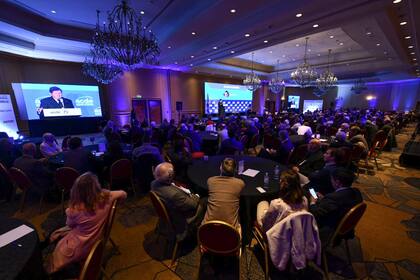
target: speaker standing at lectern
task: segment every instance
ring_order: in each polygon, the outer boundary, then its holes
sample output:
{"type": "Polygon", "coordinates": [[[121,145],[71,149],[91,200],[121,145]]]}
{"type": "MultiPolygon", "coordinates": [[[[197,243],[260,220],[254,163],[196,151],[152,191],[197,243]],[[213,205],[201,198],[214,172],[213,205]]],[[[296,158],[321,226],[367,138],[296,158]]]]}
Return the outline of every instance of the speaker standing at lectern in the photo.
{"type": "Polygon", "coordinates": [[[68,108],[74,108],[74,106],[71,100],[66,98],[62,98],[62,90],[58,87],[52,86],[49,90],[51,96],[46,98],[41,99],[40,103],[40,107],[37,110],[37,114],[39,115],[40,119],[44,118],[44,117],[43,109],[47,109],[68,108]]]}

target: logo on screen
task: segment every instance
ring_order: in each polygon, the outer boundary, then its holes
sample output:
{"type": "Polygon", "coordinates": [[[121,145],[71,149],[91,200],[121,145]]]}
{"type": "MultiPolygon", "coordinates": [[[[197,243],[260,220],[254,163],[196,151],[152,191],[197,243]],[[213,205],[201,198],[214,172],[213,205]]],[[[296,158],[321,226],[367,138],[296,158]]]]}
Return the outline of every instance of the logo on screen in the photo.
{"type": "Polygon", "coordinates": [[[82,96],[78,98],[77,98],[75,102],[76,103],[76,107],[93,106],[94,106],[94,102],[93,97],[89,96],[82,96]]]}

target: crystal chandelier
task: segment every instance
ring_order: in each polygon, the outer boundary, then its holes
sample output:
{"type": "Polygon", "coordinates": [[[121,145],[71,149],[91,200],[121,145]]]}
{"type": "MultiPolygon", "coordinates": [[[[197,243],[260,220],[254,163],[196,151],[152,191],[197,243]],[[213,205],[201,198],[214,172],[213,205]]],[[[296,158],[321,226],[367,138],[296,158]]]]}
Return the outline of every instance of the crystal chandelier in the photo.
{"type": "Polygon", "coordinates": [[[91,44],[90,54],[85,60],[83,67],[83,72],[102,83],[108,83],[116,78],[124,71],[129,71],[139,68],[145,64],[156,64],[160,51],[156,38],[151,30],[147,30],[148,27],[142,25],[142,18],[135,10],[128,6],[127,1],[122,1],[110,12],[108,12],[107,21],[101,28],[99,21],[99,11],[97,11],[97,22],[91,44]]]}
{"type": "Polygon", "coordinates": [[[243,83],[247,88],[248,90],[253,91],[254,91],[260,88],[261,86],[261,81],[254,71],[253,66],[253,57],[254,53],[252,53],[252,57],[251,72],[250,74],[246,75],[245,80],[244,78],[243,83]]]}
{"type": "MultiPolygon", "coordinates": [[[[279,76],[277,71],[276,73],[276,77],[271,79],[268,84],[270,91],[276,94],[280,93],[280,92],[284,86],[284,80],[282,80],[279,76]]],[[[279,65],[279,60],[277,60],[277,65],[279,65]]]]}
{"type": "Polygon", "coordinates": [[[363,91],[367,89],[367,88],[364,81],[360,78],[355,82],[355,83],[351,89],[355,94],[359,94],[363,92],[363,91]]]}
{"type": "Polygon", "coordinates": [[[296,83],[302,87],[306,87],[310,86],[317,77],[317,72],[314,70],[312,68],[307,62],[307,51],[308,39],[309,39],[307,36],[306,41],[305,48],[304,61],[302,64],[298,65],[297,69],[291,73],[291,79],[296,83]]]}
{"type": "Polygon", "coordinates": [[[317,87],[319,89],[323,91],[325,91],[329,88],[336,85],[338,80],[336,76],[330,71],[330,61],[331,49],[329,49],[328,58],[328,63],[327,70],[319,76],[320,77],[316,79],[317,87]]]}

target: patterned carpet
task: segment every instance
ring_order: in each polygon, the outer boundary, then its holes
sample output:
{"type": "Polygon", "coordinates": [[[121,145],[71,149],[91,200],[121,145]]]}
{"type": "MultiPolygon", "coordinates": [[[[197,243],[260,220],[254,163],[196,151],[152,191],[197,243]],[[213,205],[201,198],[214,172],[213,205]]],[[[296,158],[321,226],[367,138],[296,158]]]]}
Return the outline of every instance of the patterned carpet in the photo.
{"type": "MultiPolygon", "coordinates": [[[[331,279],[420,279],[420,191],[419,186],[420,170],[399,166],[398,159],[404,145],[408,140],[414,128],[410,126],[397,136],[399,146],[391,152],[385,152],[380,156],[379,167],[373,175],[361,174],[355,184],[362,192],[368,206],[365,214],[356,229],[356,239],[349,241],[352,260],[351,267],[347,262],[344,246],[338,246],[328,253],[331,279]]],[[[113,279],[197,279],[199,256],[194,238],[184,242],[180,258],[174,268],[169,268],[171,247],[164,239],[156,235],[154,231],[157,219],[150,199],[146,196],[136,199],[131,198],[118,209],[111,236],[119,248],[120,253],[113,251],[108,244],[106,255],[106,272],[113,279]]],[[[222,260],[203,258],[200,270],[200,279],[226,279],[237,278],[239,270],[242,279],[265,279],[260,261],[260,252],[256,245],[243,251],[240,269],[234,259],[222,260]]],[[[17,202],[0,205],[0,214],[28,220],[36,226],[41,239],[49,232],[65,222],[60,207],[53,203],[47,204],[43,207],[42,214],[38,214],[37,200],[33,200],[22,214],[17,212],[17,202]]],[[[315,271],[310,269],[304,279],[318,279],[323,278],[315,271]]],[[[275,274],[274,279],[288,279],[284,275],[275,274]]],[[[293,275],[289,279],[296,279],[293,275]]]]}

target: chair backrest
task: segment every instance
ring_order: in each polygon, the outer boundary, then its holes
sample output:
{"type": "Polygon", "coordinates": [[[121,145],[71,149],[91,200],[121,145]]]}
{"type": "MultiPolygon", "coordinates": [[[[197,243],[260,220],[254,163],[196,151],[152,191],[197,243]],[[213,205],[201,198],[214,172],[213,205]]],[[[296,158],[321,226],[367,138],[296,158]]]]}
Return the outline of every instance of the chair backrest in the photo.
{"type": "Polygon", "coordinates": [[[272,135],[267,133],[268,134],[264,134],[263,140],[263,144],[265,148],[271,148],[269,149],[273,148],[273,139],[272,135]]]}
{"type": "Polygon", "coordinates": [[[242,143],[244,147],[246,147],[248,140],[248,136],[246,135],[242,135],[240,138],[240,142],[242,143]]]}
{"type": "Polygon", "coordinates": [[[56,170],[55,174],[55,178],[57,185],[67,191],[71,190],[72,187],[75,181],[79,176],[79,172],[73,168],[69,167],[61,167],[56,170]]]}
{"type": "Polygon", "coordinates": [[[122,182],[126,183],[130,183],[132,179],[132,173],[133,173],[132,169],[132,164],[130,160],[126,159],[120,159],[113,163],[110,168],[110,188],[114,190],[116,183],[122,183],[122,182]]]}
{"type": "Polygon", "coordinates": [[[255,148],[258,144],[259,136],[258,132],[257,134],[253,135],[250,142],[249,147],[251,148],[255,148]]]}
{"type": "Polygon", "coordinates": [[[23,171],[17,168],[13,167],[12,166],[9,170],[9,173],[12,180],[16,186],[22,190],[26,190],[29,189],[32,185],[31,181],[23,171]]]}
{"type": "Polygon", "coordinates": [[[356,205],[348,211],[346,215],[342,218],[333,235],[330,241],[334,241],[337,237],[346,235],[348,233],[352,231],[353,231],[363,215],[367,207],[366,203],[363,202],[356,205]]]}
{"type": "Polygon", "coordinates": [[[96,241],[92,247],[87,258],[86,259],[84,263],[78,278],[78,280],[95,280],[99,279],[101,272],[102,259],[104,251],[104,243],[102,239],[101,239],[97,241],[96,241]]]}
{"type": "MultiPolygon", "coordinates": [[[[361,158],[363,155],[364,150],[365,152],[365,147],[361,145],[355,144],[354,143],[351,153],[350,160],[354,162],[358,162],[361,158]]],[[[366,157],[366,154],[365,155],[366,157]]]]}
{"type": "Polygon", "coordinates": [[[109,212],[107,220],[104,226],[104,243],[106,247],[106,244],[109,239],[116,212],[118,200],[113,201],[113,202],[109,212]]]}
{"type": "Polygon", "coordinates": [[[293,150],[290,155],[289,162],[290,163],[297,163],[301,161],[305,158],[305,156],[307,153],[308,149],[308,145],[307,144],[303,144],[293,149],[293,150]]]}
{"type": "Polygon", "coordinates": [[[7,180],[11,182],[12,180],[10,176],[9,172],[5,166],[0,162],[0,177],[5,178],[3,179],[7,180]]]}
{"type": "Polygon", "coordinates": [[[342,162],[337,162],[338,165],[346,166],[350,164],[352,155],[352,148],[346,147],[340,147],[339,149],[341,150],[343,154],[343,158],[340,161],[342,162]]]}
{"type": "Polygon", "coordinates": [[[241,236],[238,230],[231,225],[225,222],[221,221],[213,220],[215,221],[209,221],[201,225],[198,230],[198,241],[201,248],[205,251],[213,254],[220,255],[236,255],[240,253],[241,243],[241,236]]]}
{"type": "Polygon", "coordinates": [[[159,218],[169,225],[173,228],[174,228],[173,224],[170,218],[167,210],[166,207],[162,201],[154,191],[150,191],[149,194],[151,200],[157,214],[159,218]]]}
{"type": "Polygon", "coordinates": [[[382,150],[382,148],[386,145],[387,141],[387,135],[383,130],[379,130],[375,135],[370,148],[368,156],[369,156],[370,159],[373,156],[377,155],[377,150],[382,150]]]}

